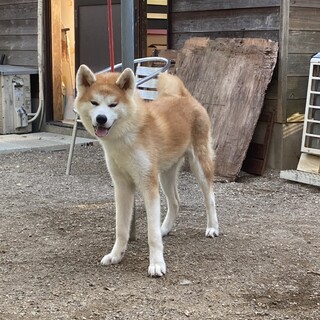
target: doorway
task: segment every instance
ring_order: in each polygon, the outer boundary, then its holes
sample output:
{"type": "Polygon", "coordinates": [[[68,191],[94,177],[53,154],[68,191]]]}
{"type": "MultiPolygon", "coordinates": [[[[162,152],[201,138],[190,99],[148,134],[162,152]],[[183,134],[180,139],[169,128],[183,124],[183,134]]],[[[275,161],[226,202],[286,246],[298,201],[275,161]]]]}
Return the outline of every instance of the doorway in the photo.
{"type": "MultiPolygon", "coordinates": [[[[74,120],[73,106],[73,102],[75,94],[75,74],[78,67],[82,64],[86,64],[95,72],[110,66],[108,29],[107,0],[50,0],[51,54],[52,86],[52,119],[48,119],[65,123],[70,123],[74,120]]],[[[135,32],[135,57],[144,56],[146,51],[146,5],[144,1],[135,0],[135,24],[134,28],[135,32]]],[[[115,64],[121,61],[121,0],[112,0],[113,27],[114,39],[114,46],[115,64]]]]}
{"type": "MultiPolygon", "coordinates": [[[[110,65],[109,46],[108,23],[106,0],[75,0],[75,19],[77,23],[75,27],[76,47],[76,63],[77,67],[82,64],[86,64],[95,72],[102,70],[110,65]]],[[[120,0],[113,0],[112,3],[113,25],[114,41],[114,51],[115,63],[119,63],[121,60],[121,5],[120,0]]]]}

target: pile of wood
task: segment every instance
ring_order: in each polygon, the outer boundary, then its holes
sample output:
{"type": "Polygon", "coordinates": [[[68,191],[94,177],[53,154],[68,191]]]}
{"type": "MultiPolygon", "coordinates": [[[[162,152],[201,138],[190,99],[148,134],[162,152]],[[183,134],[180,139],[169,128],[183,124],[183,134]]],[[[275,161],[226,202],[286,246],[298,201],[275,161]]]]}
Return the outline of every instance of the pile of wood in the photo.
{"type": "Polygon", "coordinates": [[[278,47],[277,43],[263,39],[225,39],[191,38],[178,53],[175,65],[175,72],[184,82],[188,89],[207,110],[213,125],[213,145],[216,155],[216,178],[225,180],[234,181],[241,169],[260,114],[263,106],[265,93],[272,76],[277,59],[278,47]]]}

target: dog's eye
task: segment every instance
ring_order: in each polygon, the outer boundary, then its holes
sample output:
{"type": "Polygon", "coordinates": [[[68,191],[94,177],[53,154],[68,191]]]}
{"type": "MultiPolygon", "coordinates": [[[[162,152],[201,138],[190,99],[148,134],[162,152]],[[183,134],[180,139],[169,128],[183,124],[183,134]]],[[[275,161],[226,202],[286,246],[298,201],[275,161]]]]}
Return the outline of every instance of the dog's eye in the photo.
{"type": "Polygon", "coordinates": [[[100,104],[96,101],[90,101],[92,105],[97,106],[100,104]]]}
{"type": "Polygon", "coordinates": [[[108,107],[113,108],[117,106],[117,103],[113,103],[108,105],[110,106],[108,107]]]}

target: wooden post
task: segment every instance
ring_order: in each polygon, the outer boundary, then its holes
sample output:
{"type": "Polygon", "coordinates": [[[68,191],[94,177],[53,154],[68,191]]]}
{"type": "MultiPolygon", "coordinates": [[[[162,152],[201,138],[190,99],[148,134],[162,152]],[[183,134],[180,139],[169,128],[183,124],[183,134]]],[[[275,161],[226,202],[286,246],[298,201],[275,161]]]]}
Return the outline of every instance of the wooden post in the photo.
{"type": "Polygon", "coordinates": [[[289,5],[290,7],[289,1],[285,0],[281,0],[280,7],[280,18],[279,51],[279,55],[278,62],[279,60],[278,83],[278,104],[277,109],[276,122],[282,123],[286,122],[286,117],[287,95],[287,75],[288,53],[289,29],[289,5]]]}
{"type": "Polygon", "coordinates": [[[51,28],[52,36],[51,40],[52,60],[52,80],[53,102],[53,120],[55,121],[63,119],[63,113],[62,90],[62,47],[61,42],[62,36],[61,25],[61,5],[60,1],[51,1],[51,28]]]}

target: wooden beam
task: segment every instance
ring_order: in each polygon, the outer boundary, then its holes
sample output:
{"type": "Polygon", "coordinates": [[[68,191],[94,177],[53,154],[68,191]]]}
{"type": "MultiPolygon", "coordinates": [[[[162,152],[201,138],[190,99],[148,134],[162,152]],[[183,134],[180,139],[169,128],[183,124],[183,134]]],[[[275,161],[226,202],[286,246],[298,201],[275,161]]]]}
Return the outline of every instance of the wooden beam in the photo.
{"type": "Polygon", "coordinates": [[[279,61],[278,76],[278,105],[277,110],[276,121],[283,124],[286,120],[287,93],[287,74],[288,52],[289,25],[289,1],[285,0],[281,0],[280,17],[279,56],[278,63],[279,61]]]}
{"type": "Polygon", "coordinates": [[[51,18],[52,48],[52,79],[53,101],[53,120],[55,121],[62,120],[63,118],[62,89],[62,47],[61,43],[62,38],[61,27],[61,5],[60,1],[51,1],[51,18]]]}
{"type": "Polygon", "coordinates": [[[297,170],[284,170],[280,172],[280,178],[289,180],[297,182],[320,187],[320,175],[318,174],[305,172],[297,170]]]}

